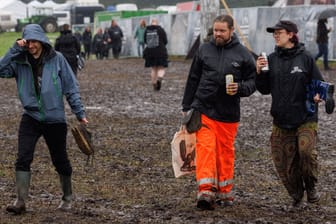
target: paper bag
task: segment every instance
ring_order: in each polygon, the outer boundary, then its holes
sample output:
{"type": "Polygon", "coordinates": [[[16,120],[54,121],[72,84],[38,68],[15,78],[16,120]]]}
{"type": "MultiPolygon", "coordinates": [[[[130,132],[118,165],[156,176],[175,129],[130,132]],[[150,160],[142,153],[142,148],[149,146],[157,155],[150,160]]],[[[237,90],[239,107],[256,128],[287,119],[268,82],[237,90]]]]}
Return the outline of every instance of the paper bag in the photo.
{"type": "Polygon", "coordinates": [[[171,143],[172,157],[172,163],[175,177],[177,178],[181,176],[191,174],[195,172],[196,168],[196,134],[194,133],[188,133],[184,126],[182,126],[178,132],[176,132],[171,143]]]}

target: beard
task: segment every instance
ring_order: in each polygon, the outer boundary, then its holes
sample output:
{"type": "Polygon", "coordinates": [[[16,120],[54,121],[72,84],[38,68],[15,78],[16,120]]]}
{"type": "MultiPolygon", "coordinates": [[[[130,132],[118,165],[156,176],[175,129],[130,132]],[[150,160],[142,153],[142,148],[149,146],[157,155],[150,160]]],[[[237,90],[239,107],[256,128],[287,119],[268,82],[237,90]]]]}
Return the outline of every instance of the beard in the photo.
{"type": "Polygon", "coordinates": [[[231,37],[230,39],[225,39],[218,37],[216,39],[215,37],[215,42],[216,46],[223,47],[224,46],[231,41],[231,37]]]}

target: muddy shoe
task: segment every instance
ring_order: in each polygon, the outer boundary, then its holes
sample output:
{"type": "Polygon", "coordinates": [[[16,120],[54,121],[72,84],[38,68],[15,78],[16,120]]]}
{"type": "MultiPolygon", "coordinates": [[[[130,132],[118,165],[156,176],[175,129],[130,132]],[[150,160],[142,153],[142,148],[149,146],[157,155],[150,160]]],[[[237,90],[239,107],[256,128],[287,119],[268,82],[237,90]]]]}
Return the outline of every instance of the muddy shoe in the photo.
{"type": "Polygon", "coordinates": [[[19,215],[24,213],[26,212],[26,208],[24,203],[16,203],[15,205],[11,205],[6,208],[6,211],[15,215],[19,215]]]}
{"type": "Polygon", "coordinates": [[[294,207],[300,207],[302,203],[302,199],[294,199],[292,205],[294,207]]]}
{"type": "Polygon", "coordinates": [[[307,201],[310,203],[314,203],[319,202],[320,198],[320,196],[314,188],[313,190],[311,190],[307,191],[307,201]]]}
{"type": "Polygon", "coordinates": [[[157,86],[156,90],[159,91],[161,88],[162,83],[162,79],[160,77],[157,81],[156,86],[157,86]]]}
{"type": "Polygon", "coordinates": [[[330,114],[333,113],[335,105],[335,102],[333,97],[334,93],[334,85],[329,85],[327,90],[327,94],[325,103],[325,107],[326,113],[330,114]]]}
{"type": "Polygon", "coordinates": [[[214,210],[214,203],[210,201],[203,199],[199,199],[201,200],[198,200],[197,204],[197,208],[199,208],[201,210],[214,210]]]}

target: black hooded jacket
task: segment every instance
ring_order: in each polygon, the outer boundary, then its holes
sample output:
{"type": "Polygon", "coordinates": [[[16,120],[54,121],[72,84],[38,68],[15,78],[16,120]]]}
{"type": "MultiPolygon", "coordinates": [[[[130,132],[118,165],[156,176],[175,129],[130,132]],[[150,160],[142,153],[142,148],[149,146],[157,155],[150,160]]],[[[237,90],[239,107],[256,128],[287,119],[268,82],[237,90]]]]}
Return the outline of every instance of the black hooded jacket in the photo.
{"type": "Polygon", "coordinates": [[[268,60],[270,70],[268,72],[257,75],[256,80],[256,84],[257,90],[263,94],[271,94],[272,96],[271,114],[274,118],[273,123],[281,128],[288,129],[296,128],[308,121],[317,121],[317,111],[310,116],[306,108],[307,90],[307,84],[311,82],[312,79],[323,80],[319,70],[316,65],[315,61],[309,52],[305,50],[304,44],[299,43],[290,49],[276,47],[275,52],[269,55],[268,60]]]}
{"type": "Polygon", "coordinates": [[[71,30],[63,30],[65,31],[61,31],[61,36],[56,39],[55,46],[55,50],[61,52],[73,68],[77,67],[77,57],[80,53],[81,48],[80,43],[77,38],[73,35],[71,30]]]}
{"type": "Polygon", "coordinates": [[[231,41],[223,47],[216,46],[213,38],[208,42],[201,45],[193,59],[186,85],[182,105],[182,110],[185,111],[194,108],[214,120],[226,122],[238,122],[240,119],[240,97],[245,97],[249,96],[256,90],[255,85],[255,61],[250,52],[239,41],[236,35],[234,34],[231,41]],[[238,93],[234,95],[227,95],[225,79],[226,74],[232,74],[234,78],[234,82],[238,82],[238,93]]]}

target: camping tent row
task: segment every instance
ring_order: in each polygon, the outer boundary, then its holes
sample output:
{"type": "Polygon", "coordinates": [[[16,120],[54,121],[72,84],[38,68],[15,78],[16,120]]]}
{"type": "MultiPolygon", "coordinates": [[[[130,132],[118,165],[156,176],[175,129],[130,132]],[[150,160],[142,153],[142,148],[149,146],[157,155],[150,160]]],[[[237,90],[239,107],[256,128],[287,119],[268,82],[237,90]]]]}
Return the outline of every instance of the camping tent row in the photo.
{"type": "Polygon", "coordinates": [[[10,13],[15,19],[28,17],[32,15],[37,14],[39,13],[39,9],[44,8],[48,8],[52,10],[62,10],[68,7],[69,7],[69,3],[59,4],[51,0],[48,0],[43,3],[39,2],[40,1],[34,0],[32,1],[27,4],[19,0],[0,0],[0,11],[3,13],[10,13]]]}

